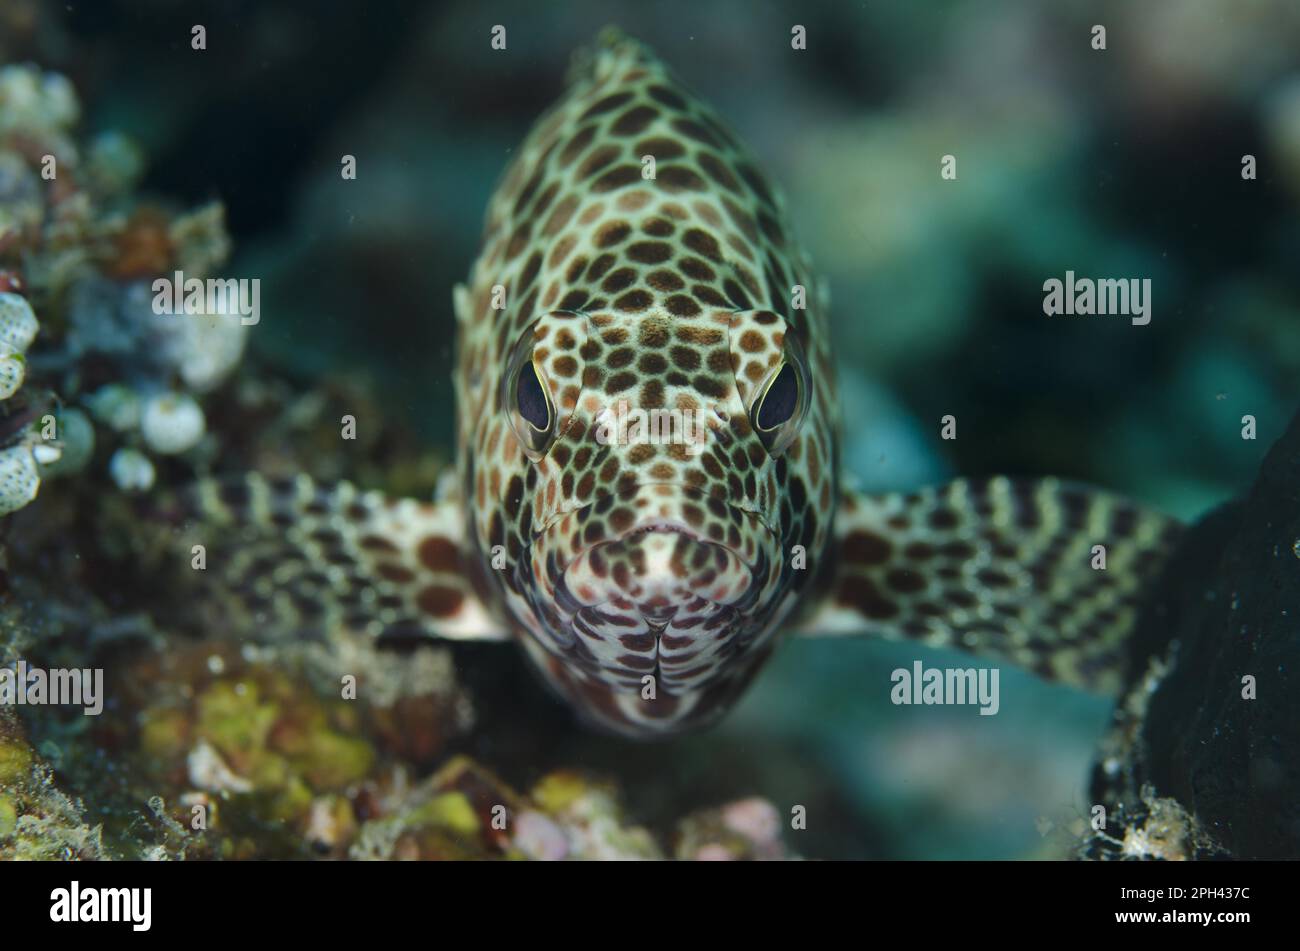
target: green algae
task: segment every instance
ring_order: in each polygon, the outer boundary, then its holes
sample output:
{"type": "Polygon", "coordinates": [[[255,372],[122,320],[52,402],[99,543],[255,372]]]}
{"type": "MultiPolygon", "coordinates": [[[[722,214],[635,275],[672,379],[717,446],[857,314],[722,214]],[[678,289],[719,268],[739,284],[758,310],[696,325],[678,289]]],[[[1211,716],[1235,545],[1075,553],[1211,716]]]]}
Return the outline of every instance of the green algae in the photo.
{"type": "Polygon", "coordinates": [[[9,838],[17,828],[17,807],[10,797],[0,794],[0,843],[9,838]]]}
{"type": "Polygon", "coordinates": [[[34,755],[29,747],[19,739],[0,739],[0,787],[16,783],[28,775],[35,760],[34,755]]]}

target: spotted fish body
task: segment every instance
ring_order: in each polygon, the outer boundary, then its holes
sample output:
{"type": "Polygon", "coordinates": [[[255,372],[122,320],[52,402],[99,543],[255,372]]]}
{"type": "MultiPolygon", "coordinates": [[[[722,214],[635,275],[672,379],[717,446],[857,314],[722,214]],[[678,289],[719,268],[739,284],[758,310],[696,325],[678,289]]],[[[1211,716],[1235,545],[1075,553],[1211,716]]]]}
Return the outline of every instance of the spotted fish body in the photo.
{"type": "Polygon", "coordinates": [[[712,724],[735,703],[785,630],[834,635],[865,634],[968,648],[1082,686],[1112,686],[1143,585],[1161,566],[1177,525],[1105,493],[1048,480],[965,479],[937,489],[870,497],[851,492],[838,480],[839,426],[827,315],[818,294],[794,290],[817,286],[789,231],[778,194],[724,124],[639,43],[612,33],[576,65],[568,92],[530,133],[489,205],[481,255],[466,285],[456,289],[458,444],[457,477],[436,503],[386,499],[345,485],[322,489],[304,477],[275,484],[255,477],[201,487],[198,507],[211,523],[244,526],[243,546],[227,563],[224,577],[241,610],[265,628],[343,627],[376,635],[415,630],[443,638],[510,638],[521,644],[545,679],[591,723],[630,736],[663,736],[712,724]],[[661,424],[624,429],[610,424],[639,412],[661,424]],[[279,526],[261,545],[249,545],[249,526],[279,526]],[[1095,568],[1095,545],[1108,549],[1106,569],[1095,568]]]}
{"type": "Polygon", "coordinates": [[[481,559],[504,549],[506,569],[491,574],[536,664],[565,696],[609,727],[639,731],[672,730],[707,723],[725,710],[767,655],[776,627],[798,602],[812,575],[791,565],[795,545],[815,564],[828,544],[836,494],[833,372],[823,314],[813,301],[804,311],[788,308],[792,285],[811,283],[774,193],[750,157],[712,112],[678,84],[659,61],[634,42],[621,39],[601,48],[577,73],[566,96],[535,126],[490,203],[482,254],[457,302],[461,348],[457,371],[461,481],[473,513],[472,537],[481,559]],[[749,407],[783,359],[785,337],[802,339],[816,388],[795,443],[775,458],[753,430],[749,407]],[[528,336],[538,373],[554,400],[558,435],[536,463],[523,453],[500,403],[510,351],[528,336]],[[708,433],[698,451],[674,429],[663,439],[599,440],[602,412],[615,419],[620,412],[679,410],[708,433]],[[493,287],[504,287],[506,307],[492,309],[493,287]]]}

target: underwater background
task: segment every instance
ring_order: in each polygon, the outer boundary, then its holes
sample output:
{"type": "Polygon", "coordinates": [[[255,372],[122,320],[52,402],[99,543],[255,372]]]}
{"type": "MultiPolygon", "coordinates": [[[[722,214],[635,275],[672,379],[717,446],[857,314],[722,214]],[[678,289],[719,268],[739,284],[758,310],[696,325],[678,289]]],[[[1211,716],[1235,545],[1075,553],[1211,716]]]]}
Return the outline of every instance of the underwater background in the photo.
{"type": "Polygon", "coordinates": [[[27,479],[28,425],[53,410],[65,428],[62,458],[38,461],[40,493],[0,522],[5,553],[0,662],[104,668],[112,685],[103,715],[0,708],[0,857],[560,857],[1056,858],[1074,855],[1089,811],[1088,775],[1113,704],[1003,667],[1000,714],[983,718],[971,707],[897,707],[889,702],[890,671],[913,664],[967,666],[963,656],[859,639],[789,640],[720,728],[668,743],[638,744],[586,732],[534,679],[518,651],[493,645],[430,646],[396,658],[359,645],[348,659],[382,699],[358,705],[337,700],[336,657],[187,618],[138,509],[141,498],[209,472],[296,473],[426,498],[454,451],[452,286],[467,276],[493,185],[533,122],[560,94],[569,57],[609,23],[644,41],[727,120],[783,191],[796,232],[830,290],[845,431],[844,465],[869,490],[904,490],[967,474],[1057,475],[1097,484],[1189,521],[1246,491],[1300,401],[1300,4],[1273,2],[672,2],[205,3],[0,1],[0,291],[27,297],[40,331],[21,351],[23,384],[3,403],[4,479],[27,479]],[[261,322],[154,336],[147,323],[149,281],[183,263],[188,272],[262,280],[261,322]],[[1045,317],[1042,282],[1065,275],[1151,278],[1153,320],[1045,317]],[[516,840],[493,832],[483,804],[505,801],[531,818],[516,840]],[[336,421],[345,412],[371,422],[342,450],[336,421]],[[48,183],[38,173],[48,152],[74,173],[48,183]],[[807,807],[807,829],[781,832],[793,805],[807,807]],[[962,420],[957,441],[939,439],[941,416],[962,420]],[[189,827],[196,803],[216,817],[205,832],[189,827]],[[791,25],[807,27],[808,52],[790,51],[791,25]],[[958,180],[940,178],[939,157],[958,155],[958,180]],[[492,25],[507,25],[508,51],[489,47],[492,25]],[[340,180],[343,154],[357,155],[357,179],[340,180]],[[207,50],[190,49],[193,24],[207,26],[207,50]],[[1092,25],[1107,26],[1107,49],[1091,48],[1092,25]],[[1257,157],[1258,177],[1242,178],[1243,155],[1257,157]],[[1245,414],[1256,418],[1257,439],[1241,438],[1245,414]]]}

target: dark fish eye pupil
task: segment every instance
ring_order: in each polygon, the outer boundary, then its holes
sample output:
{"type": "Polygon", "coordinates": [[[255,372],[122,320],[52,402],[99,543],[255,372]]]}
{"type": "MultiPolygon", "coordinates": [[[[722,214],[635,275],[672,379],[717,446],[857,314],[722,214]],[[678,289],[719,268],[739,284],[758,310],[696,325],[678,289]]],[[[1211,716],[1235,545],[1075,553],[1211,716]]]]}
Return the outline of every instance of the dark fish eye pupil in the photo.
{"type": "Polygon", "coordinates": [[[544,431],[548,427],[550,414],[546,395],[532,362],[522,366],[519,376],[516,391],[517,406],[520,414],[535,430],[544,431]]]}
{"type": "Polygon", "coordinates": [[[768,431],[788,421],[794,414],[798,399],[798,385],[796,373],[792,365],[787,363],[782,368],[764,395],[757,415],[756,424],[759,430],[768,431]]]}

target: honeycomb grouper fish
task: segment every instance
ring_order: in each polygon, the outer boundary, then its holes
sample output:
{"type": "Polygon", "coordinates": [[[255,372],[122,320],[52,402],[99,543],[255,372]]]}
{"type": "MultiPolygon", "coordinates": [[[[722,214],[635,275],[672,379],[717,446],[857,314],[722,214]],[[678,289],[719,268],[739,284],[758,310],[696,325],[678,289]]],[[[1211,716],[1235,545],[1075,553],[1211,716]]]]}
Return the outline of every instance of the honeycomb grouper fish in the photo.
{"type": "Polygon", "coordinates": [[[827,313],[806,259],[791,237],[780,197],[727,127],[642,44],[609,32],[575,64],[567,93],[533,128],[489,203],[481,253],[465,285],[456,287],[458,465],[432,502],[255,475],[201,483],[194,495],[203,530],[240,526],[241,544],[206,573],[220,575],[226,615],[254,630],[347,629],[378,637],[413,632],[441,639],[515,641],[554,689],[593,724],[631,736],[664,736],[713,724],[737,701],[783,634],[875,636],[962,648],[1089,689],[1114,687],[1144,582],[1160,570],[1178,525],[1111,495],[1052,479],[969,478],[908,494],[863,495],[847,487],[838,469],[840,425],[827,313]]]}

